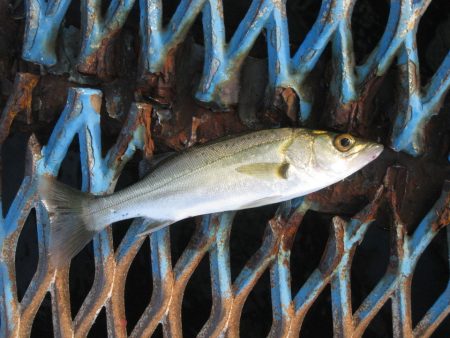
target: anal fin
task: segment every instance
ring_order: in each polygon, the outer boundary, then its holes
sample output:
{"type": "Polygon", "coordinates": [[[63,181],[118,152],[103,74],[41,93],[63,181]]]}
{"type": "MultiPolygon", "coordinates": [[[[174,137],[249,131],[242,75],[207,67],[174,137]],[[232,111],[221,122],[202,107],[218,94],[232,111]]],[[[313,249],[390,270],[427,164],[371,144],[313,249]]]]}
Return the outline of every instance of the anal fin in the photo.
{"type": "Polygon", "coordinates": [[[146,236],[167,226],[174,223],[173,221],[159,221],[151,219],[147,219],[148,223],[148,224],[145,230],[138,234],[138,236],[146,236]]]}

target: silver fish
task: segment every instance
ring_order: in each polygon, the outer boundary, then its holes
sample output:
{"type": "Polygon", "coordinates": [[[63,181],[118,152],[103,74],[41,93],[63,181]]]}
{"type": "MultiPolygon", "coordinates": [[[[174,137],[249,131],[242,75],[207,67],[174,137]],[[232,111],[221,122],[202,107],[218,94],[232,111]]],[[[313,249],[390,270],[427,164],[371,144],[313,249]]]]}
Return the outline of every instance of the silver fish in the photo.
{"type": "Polygon", "coordinates": [[[227,138],[205,145],[197,146],[165,161],[143,179],[129,187],[107,196],[96,196],[76,190],[45,176],[39,179],[38,190],[49,214],[51,223],[50,258],[53,264],[58,266],[66,263],[77,253],[99,232],[113,222],[142,216],[151,220],[147,233],[189,217],[211,213],[250,208],[284,201],[311,193],[343,179],[375,159],[384,150],[382,145],[356,138],[350,135],[296,128],[279,129],[258,131],[235,137],[227,138]]]}

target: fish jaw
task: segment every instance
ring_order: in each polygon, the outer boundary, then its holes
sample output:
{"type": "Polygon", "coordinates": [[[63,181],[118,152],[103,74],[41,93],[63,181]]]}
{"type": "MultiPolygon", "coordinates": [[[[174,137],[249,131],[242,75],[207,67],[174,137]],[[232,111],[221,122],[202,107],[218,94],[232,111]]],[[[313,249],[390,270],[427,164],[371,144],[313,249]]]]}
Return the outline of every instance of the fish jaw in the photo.
{"type": "Polygon", "coordinates": [[[384,151],[384,146],[376,143],[371,143],[361,154],[357,154],[357,156],[353,155],[354,157],[349,160],[349,174],[342,178],[344,178],[348,176],[361,169],[376,159],[384,151]]]}

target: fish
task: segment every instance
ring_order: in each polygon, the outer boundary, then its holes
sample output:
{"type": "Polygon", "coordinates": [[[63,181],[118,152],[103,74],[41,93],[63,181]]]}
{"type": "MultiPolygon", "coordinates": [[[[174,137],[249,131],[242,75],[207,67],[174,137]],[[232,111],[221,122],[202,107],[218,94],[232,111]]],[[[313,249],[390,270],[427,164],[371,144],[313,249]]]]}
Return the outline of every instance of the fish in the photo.
{"type": "Polygon", "coordinates": [[[383,150],[383,145],[355,137],[347,133],[338,133],[300,128],[280,128],[256,131],[237,136],[227,137],[205,144],[191,147],[162,161],[141,180],[123,189],[108,195],[95,195],[72,188],[58,181],[53,177],[42,175],[38,180],[38,191],[40,198],[48,213],[50,221],[49,261],[56,266],[67,264],[98,233],[111,224],[122,220],[140,217],[148,219],[148,227],[143,234],[147,234],[186,218],[207,214],[251,208],[282,202],[312,193],[344,179],[377,158],[383,150]]]}

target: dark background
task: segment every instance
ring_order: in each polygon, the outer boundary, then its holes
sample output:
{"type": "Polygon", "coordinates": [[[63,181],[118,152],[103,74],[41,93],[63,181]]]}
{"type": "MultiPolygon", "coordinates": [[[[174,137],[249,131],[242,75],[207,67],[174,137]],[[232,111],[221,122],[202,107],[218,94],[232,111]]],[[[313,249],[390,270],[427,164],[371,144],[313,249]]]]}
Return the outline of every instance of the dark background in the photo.
{"type": "MultiPolygon", "coordinates": [[[[388,150],[361,175],[373,176],[373,185],[367,193],[351,186],[356,179],[351,179],[334,189],[329,213],[308,212],[295,238],[291,256],[292,288],[294,295],[318,264],[327,240],[331,217],[338,214],[346,218],[361,209],[370,199],[375,186],[379,184],[387,166],[396,163],[405,165],[418,189],[409,195],[405,216],[412,230],[438,197],[445,178],[449,178],[448,155],[450,138],[450,103],[447,97],[439,115],[430,121],[428,147],[425,155],[417,159],[388,150]]],[[[25,18],[23,1],[0,0],[0,109],[11,93],[15,72],[30,72],[43,75],[33,94],[33,123],[28,125],[22,115],[17,118],[2,149],[3,170],[2,175],[3,213],[7,211],[23,177],[26,141],[33,131],[44,145],[65,103],[68,87],[80,85],[73,81],[80,74],[70,74],[64,66],[47,71],[20,58],[25,18]]],[[[140,92],[135,81],[137,63],[139,14],[137,2],[113,48],[115,72],[106,78],[82,78],[86,85],[101,89],[105,92],[102,116],[102,140],[106,150],[116,140],[126,110],[133,99],[146,100],[145,90],[140,92]]],[[[352,299],[355,310],[385,272],[389,257],[389,216],[383,211],[370,229],[356,253],[352,267],[352,299]]],[[[414,276],[412,292],[413,324],[417,323],[446,287],[449,276],[445,232],[441,231],[421,257],[414,276]]],[[[426,84],[450,49],[450,3],[446,0],[434,0],[421,20],[417,37],[422,85],[426,84]]],[[[246,262],[259,247],[266,222],[274,215],[276,205],[238,212],[234,223],[230,242],[232,278],[236,277],[246,262]]],[[[361,63],[376,44],[383,32],[389,12],[389,1],[371,0],[357,0],[352,19],[352,29],[357,63],[361,63]]],[[[208,255],[205,257],[188,283],[183,302],[183,330],[186,337],[195,336],[209,317],[211,298],[208,255]]],[[[127,277],[126,294],[127,328],[132,329],[150,300],[152,284],[148,239],[132,264],[127,277]]],[[[242,337],[261,337],[268,334],[271,322],[270,280],[267,270],[251,293],[242,312],[241,333],[242,337]]],[[[20,236],[16,259],[19,299],[23,295],[36,269],[37,261],[36,233],[33,213],[20,236]]],[[[76,314],[93,282],[94,270],[92,248],[88,245],[72,262],[70,273],[72,314],[76,314]]],[[[372,123],[382,141],[387,144],[392,118],[389,114],[395,114],[396,68],[392,65],[374,102],[379,116],[372,123]]],[[[292,52],[296,50],[315,20],[321,2],[316,0],[287,1],[292,52]]],[[[332,337],[330,288],[326,287],[307,315],[301,331],[303,337],[332,337]]],[[[195,220],[185,220],[172,226],[172,258],[174,263],[181,254],[195,228],[195,220]]],[[[80,186],[80,170],[77,141],[73,142],[61,169],[60,180],[75,186],[80,186]]],[[[249,8],[251,1],[225,0],[224,12],[228,40],[249,8]]],[[[331,52],[329,46],[312,73],[315,90],[324,97],[328,94],[331,52]]],[[[366,337],[392,337],[391,310],[389,300],[367,329],[366,337]]],[[[73,0],[63,25],[62,33],[73,50],[77,50],[77,30],[80,26],[79,1],[73,0]]],[[[51,301],[48,295],[43,302],[34,322],[32,337],[52,337],[51,301]]],[[[190,37],[180,51],[192,58],[193,52],[203,41],[200,15],[190,32],[190,37]]],[[[117,186],[124,187],[138,180],[138,167],[141,156],[137,154],[125,168],[117,186]]],[[[163,133],[164,127],[156,123],[153,131],[157,153],[180,148],[163,133]]],[[[261,36],[250,53],[252,62],[263,62],[258,72],[265,73],[264,59],[266,55],[265,38],[261,36]]],[[[106,336],[106,317],[103,309],[89,335],[93,337],[106,336]]],[[[281,116],[275,124],[272,119],[265,119],[263,114],[259,122],[266,127],[295,124],[281,116]]],[[[124,234],[129,222],[114,226],[114,241],[116,246],[124,234]]],[[[182,114],[187,99],[178,94],[172,115],[182,114]]],[[[178,2],[164,0],[164,17],[170,18],[178,2]]],[[[450,321],[448,317],[433,337],[445,337],[450,331],[450,321]]],[[[177,76],[185,79],[183,73],[196,72],[197,78],[201,70],[201,62],[189,70],[178,67],[177,76]]],[[[313,111],[318,117],[313,127],[321,127],[320,113],[324,103],[315,102],[313,111]]],[[[187,85],[188,92],[195,88],[195,79],[187,85]]],[[[236,112],[231,111],[229,117],[236,120],[236,112]]],[[[163,336],[160,327],[154,336],[163,336]]],[[[266,108],[262,105],[255,108],[262,111],[266,108]]],[[[189,101],[198,110],[204,109],[189,101]]]]}

